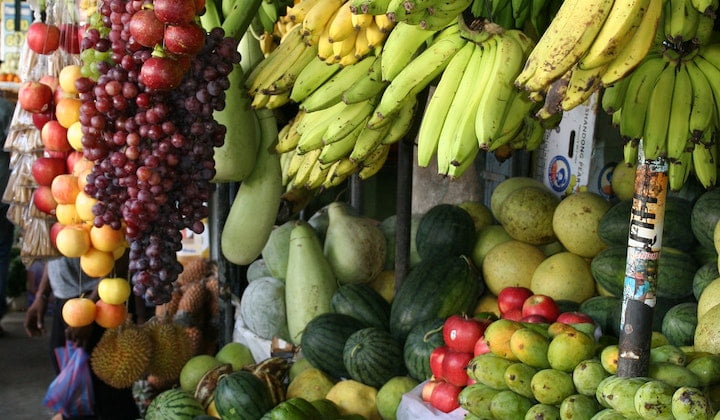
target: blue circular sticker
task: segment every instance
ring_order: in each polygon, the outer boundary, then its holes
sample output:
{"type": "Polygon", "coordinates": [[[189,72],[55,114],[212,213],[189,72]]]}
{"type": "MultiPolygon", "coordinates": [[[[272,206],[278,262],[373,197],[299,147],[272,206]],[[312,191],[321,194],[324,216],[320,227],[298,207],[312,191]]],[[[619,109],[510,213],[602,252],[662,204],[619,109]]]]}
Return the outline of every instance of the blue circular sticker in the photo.
{"type": "Polygon", "coordinates": [[[551,188],[557,192],[563,192],[567,190],[571,180],[571,169],[568,161],[564,156],[558,155],[551,159],[548,168],[548,177],[551,188]]]}
{"type": "Polygon", "coordinates": [[[605,165],[601,170],[600,174],[598,178],[598,183],[597,188],[605,198],[608,198],[614,196],[611,183],[613,173],[616,163],[612,162],[605,165]]]}

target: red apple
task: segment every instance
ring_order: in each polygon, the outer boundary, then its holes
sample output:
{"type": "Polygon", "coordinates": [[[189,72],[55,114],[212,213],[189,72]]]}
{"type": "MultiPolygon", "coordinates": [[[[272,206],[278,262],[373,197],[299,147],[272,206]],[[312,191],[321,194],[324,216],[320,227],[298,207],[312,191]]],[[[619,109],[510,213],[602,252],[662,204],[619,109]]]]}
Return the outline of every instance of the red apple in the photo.
{"type": "Polygon", "coordinates": [[[32,164],[31,171],[33,178],[38,185],[43,186],[50,186],[55,177],[61,174],[67,173],[67,169],[66,160],[61,158],[45,157],[38,157],[32,164]]]}
{"type": "Polygon", "coordinates": [[[59,103],[60,100],[66,98],[74,98],[75,96],[66,92],[58,85],[53,92],[53,103],[55,104],[59,103]]]}
{"type": "Polygon", "coordinates": [[[430,404],[434,407],[443,412],[448,413],[459,407],[459,402],[458,397],[462,389],[462,387],[445,382],[440,382],[433,389],[430,400],[430,404]]]}
{"type": "Polygon", "coordinates": [[[443,379],[449,383],[458,386],[464,386],[467,382],[468,376],[466,371],[468,364],[472,359],[474,357],[472,353],[455,351],[451,349],[444,355],[442,368],[443,372],[443,379]]]}
{"type": "Polygon", "coordinates": [[[58,48],[60,43],[60,31],[58,27],[54,25],[49,25],[40,21],[35,21],[28,28],[26,35],[27,44],[30,49],[39,54],[50,54],[58,48]]]}
{"type": "Polygon", "coordinates": [[[40,112],[44,112],[51,108],[51,104],[53,99],[53,90],[46,84],[34,81],[24,82],[19,88],[18,93],[18,102],[23,110],[33,113],[40,112]]]}
{"type": "Polygon", "coordinates": [[[519,321],[522,317],[522,312],[521,308],[515,308],[506,312],[501,315],[501,318],[515,321],[519,321]]]}
{"type": "Polygon", "coordinates": [[[473,384],[477,383],[477,381],[469,377],[468,378],[466,385],[467,386],[473,385],[473,384]]]}
{"type": "Polygon", "coordinates": [[[446,354],[450,349],[446,346],[441,346],[434,349],[431,353],[429,359],[429,363],[432,375],[438,378],[443,378],[443,360],[446,354]]]}
{"type": "Polygon", "coordinates": [[[525,316],[520,319],[520,322],[533,323],[544,323],[549,324],[548,320],[544,317],[540,315],[534,314],[526,316],[525,316]]]}
{"type": "Polygon", "coordinates": [[[426,382],[423,386],[421,392],[421,396],[422,400],[426,402],[430,402],[430,400],[432,393],[435,388],[441,381],[435,379],[431,379],[426,382]]]}
{"type": "Polygon", "coordinates": [[[51,120],[44,125],[41,131],[41,140],[46,150],[54,151],[67,152],[74,151],[67,138],[67,129],[61,125],[57,120],[51,120]]]}
{"type": "Polygon", "coordinates": [[[46,111],[37,113],[32,113],[31,115],[34,126],[40,131],[46,123],[54,118],[54,110],[52,107],[46,111]]]}
{"type": "Polygon", "coordinates": [[[66,52],[70,54],[80,54],[80,39],[78,34],[79,32],[79,25],[72,23],[62,23],[59,28],[60,32],[60,40],[59,47],[66,52]]]}
{"type": "Polygon", "coordinates": [[[56,240],[57,234],[66,226],[58,222],[54,222],[50,227],[49,233],[49,237],[53,246],[56,247],[56,240]]]}
{"type": "Polygon", "coordinates": [[[593,324],[595,323],[592,317],[582,312],[576,311],[569,311],[558,314],[556,321],[566,324],[586,323],[593,324]]]}
{"type": "Polygon", "coordinates": [[[50,186],[40,185],[33,191],[32,201],[36,208],[46,214],[54,215],[58,203],[53,196],[50,186]]]}
{"type": "MultiPolygon", "coordinates": [[[[82,151],[72,150],[68,155],[66,159],[67,166],[68,172],[72,174],[77,175],[76,170],[76,164],[81,161],[86,160],[82,151]]],[[[92,161],[87,161],[91,164],[83,167],[92,167],[93,164],[92,161]]]]}
{"type": "Polygon", "coordinates": [[[52,75],[47,74],[40,77],[39,82],[48,85],[53,91],[59,86],[59,82],[58,78],[52,75]]]}
{"type": "Polygon", "coordinates": [[[484,336],[483,336],[479,338],[475,344],[473,351],[473,355],[476,356],[490,352],[489,346],[484,338],[484,336]]]}
{"type": "Polygon", "coordinates": [[[529,288],[518,286],[504,287],[498,294],[497,299],[498,308],[502,317],[503,314],[513,309],[521,309],[525,300],[534,293],[529,288]]]}
{"type": "Polygon", "coordinates": [[[490,320],[482,320],[468,317],[467,315],[452,315],[445,320],[443,327],[443,338],[445,343],[450,349],[463,352],[471,352],[477,339],[484,334],[485,327],[490,324],[490,320]]]}
{"type": "Polygon", "coordinates": [[[549,322],[554,322],[560,313],[559,305],[549,296],[540,294],[534,294],[526,299],[522,307],[522,316],[524,317],[532,315],[539,315],[545,318],[549,322]]]}
{"type": "Polygon", "coordinates": [[[47,157],[59,158],[65,160],[66,160],[70,152],[68,151],[63,151],[49,150],[45,149],[43,153],[44,156],[47,157]]]}

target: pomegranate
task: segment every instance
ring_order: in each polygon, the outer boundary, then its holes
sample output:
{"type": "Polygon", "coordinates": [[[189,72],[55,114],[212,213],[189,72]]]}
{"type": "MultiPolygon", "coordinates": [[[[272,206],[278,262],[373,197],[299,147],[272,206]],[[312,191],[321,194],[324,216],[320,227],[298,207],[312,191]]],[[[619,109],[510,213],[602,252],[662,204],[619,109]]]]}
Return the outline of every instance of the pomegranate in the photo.
{"type": "Polygon", "coordinates": [[[174,54],[183,55],[195,55],[202,49],[205,43],[206,31],[201,27],[194,23],[179,25],[169,25],[165,28],[164,39],[166,49],[174,54]]]}
{"type": "Polygon", "coordinates": [[[147,47],[154,47],[155,45],[162,44],[164,31],[164,24],[157,18],[155,13],[150,9],[142,9],[132,15],[128,25],[128,29],[133,39],[141,45],[147,47]]]}

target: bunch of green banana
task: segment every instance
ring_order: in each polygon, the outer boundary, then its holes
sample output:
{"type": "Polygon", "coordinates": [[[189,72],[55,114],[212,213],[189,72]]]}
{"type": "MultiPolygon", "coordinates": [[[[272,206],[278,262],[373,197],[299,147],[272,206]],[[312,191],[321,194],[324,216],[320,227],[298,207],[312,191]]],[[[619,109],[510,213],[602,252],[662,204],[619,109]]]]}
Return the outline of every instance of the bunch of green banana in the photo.
{"type": "MultiPolygon", "coordinates": [[[[473,161],[480,150],[495,152],[503,146],[507,146],[511,149],[533,149],[541,144],[544,131],[539,122],[532,118],[532,110],[536,105],[512,85],[524,62],[534,42],[518,30],[500,31],[482,43],[468,42],[454,55],[445,69],[427,105],[418,134],[418,166],[429,166],[432,156],[436,154],[438,173],[456,178],[460,176],[473,161]]],[[[505,147],[501,151],[504,156],[509,151],[505,147]]]]}
{"type": "Polygon", "coordinates": [[[413,25],[418,25],[424,29],[433,30],[439,30],[456,21],[458,17],[470,6],[473,0],[392,0],[388,3],[386,12],[392,21],[397,22],[404,22],[413,25]]]}
{"type": "Polygon", "coordinates": [[[535,39],[539,38],[538,34],[542,34],[553,16],[560,6],[563,0],[474,0],[470,8],[471,14],[476,18],[485,18],[499,25],[505,29],[517,29],[522,30],[535,39]]]}
{"type": "Polygon", "coordinates": [[[517,86],[528,91],[535,101],[546,101],[538,117],[547,118],[563,110],[569,110],[583,102],[600,87],[611,85],[626,76],[641,62],[653,45],[663,10],[663,4],[675,1],[690,2],[685,0],[565,0],[531,53],[523,70],[516,80],[517,86]]]}

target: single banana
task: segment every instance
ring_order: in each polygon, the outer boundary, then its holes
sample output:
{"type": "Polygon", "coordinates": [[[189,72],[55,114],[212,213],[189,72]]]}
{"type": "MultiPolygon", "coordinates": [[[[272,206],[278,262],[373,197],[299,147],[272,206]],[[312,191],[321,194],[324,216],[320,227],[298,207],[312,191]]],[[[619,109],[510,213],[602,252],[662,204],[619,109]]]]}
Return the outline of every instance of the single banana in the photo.
{"type": "Polygon", "coordinates": [[[316,44],[323,29],[327,25],[337,9],[341,7],[344,3],[342,0],[318,0],[316,4],[308,11],[303,20],[302,29],[302,33],[306,43],[310,45],[316,44]]]}
{"type": "MultiPolygon", "coordinates": [[[[303,162],[305,158],[305,155],[300,155],[295,150],[291,152],[291,158],[286,168],[283,173],[283,185],[288,185],[288,182],[294,178],[303,162]]],[[[285,153],[282,155],[286,155],[289,153],[285,153]]]]}
{"type": "Polygon", "coordinates": [[[361,28],[357,33],[355,40],[354,50],[353,54],[357,59],[361,59],[368,55],[372,51],[367,36],[367,28],[361,28]]]}
{"type": "Polygon", "coordinates": [[[614,0],[566,0],[562,4],[557,14],[546,31],[540,39],[528,58],[526,67],[517,78],[517,82],[528,91],[535,92],[541,92],[555,80],[567,72],[581,57],[585,53],[600,30],[610,11],[614,0]]]}
{"type": "Polygon", "coordinates": [[[670,161],[668,165],[668,183],[670,191],[679,191],[686,182],[693,168],[692,157],[692,151],[684,150],[678,158],[670,161]]]}
{"type": "MultiPolygon", "coordinates": [[[[341,159],[331,165],[325,180],[322,184],[323,188],[327,189],[341,185],[347,178],[349,174],[344,175],[339,173],[339,168],[341,168],[343,164],[346,160],[341,159]]],[[[356,169],[356,167],[353,167],[353,173],[356,169]]]]}
{"type": "Polygon", "coordinates": [[[316,125],[320,124],[330,116],[335,115],[345,107],[345,103],[339,102],[325,109],[310,112],[302,110],[298,112],[305,112],[301,120],[297,122],[296,130],[299,134],[303,134],[316,125]]]}
{"type": "Polygon", "coordinates": [[[717,141],[713,139],[707,140],[712,134],[706,132],[696,145],[695,143],[692,153],[692,163],[695,175],[700,182],[706,189],[715,186],[717,181],[717,155],[717,141]]]}
{"type": "Polygon", "coordinates": [[[381,73],[380,64],[381,60],[377,59],[369,71],[363,76],[343,92],[342,97],[342,101],[348,104],[360,102],[376,96],[384,90],[388,83],[381,80],[381,73]]]}
{"type": "Polygon", "coordinates": [[[443,124],[448,114],[449,109],[458,90],[463,76],[475,48],[475,43],[467,43],[452,59],[444,71],[426,106],[417,137],[417,161],[419,166],[424,167],[428,166],[437,149],[443,124]]]}
{"type": "Polygon", "coordinates": [[[623,48],[628,40],[632,38],[639,27],[647,10],[650,1],[657,1],[661,2],[664,0],[615,0],[605,22],[600,31],[585,55],[581,59],[578,66],[582,69],[592,69],[605,65],[614,59],[623,48]]]}
{"type": "Polygon", "coordinates": [[[297,130],[297,127],[306,113],[303,111],[298,111],[294,118],[286,124],[280,132],[278,136],[278,141],[275,147],[276,152],[284,154],[295,149],[296,148],[300,138],[300,134],[297,130]]]}
{"type": "MultiPolygon", "coordinates": [[[[710,84],[716,104],[720,104],[720,68],[716,67],[705,59],[706,58],[701,53],[692,58],[694,63],[704,74],[710,84]]],[[[720,115],[717,106],[715,108],[715,121],[720,120],[720,115]]]]}
{"type": "MultiPolygon", "coordinates": [[[[280,154],[281,169],[282,177],[282,185],[286,186],[291,179],[288,175],[288,172],[290,169],[292,161],[295,155],[295,150],[290,150],[289,152],[285,152],[280,154]]],[[[297,170],[295,167],[295,171],[297,170]]]]}
{"type": "Polygon", "coordinates": [[[694,38],[692,42],[697,45],[705,45],[711,43],[713,35],[715,34],[714,30],[715,18],[702,14],[698,15],[698,22],[697,27],[694,38]]]}
{"type": "Polygon", "coordinates": [[[270,99],[270,95],[267,95],[259,92],[252,96],[251,108],[256,109],[260,109],[264,108],[270,99]]]}
{"type": "Polygon", "coordinates": [[[398,111],[406,96],[414,96],[443,71],[456,52],[467,42],[457,34],[433,43],[424,51],[407,65],[390,83],[384,92],[381,99],[368,125],[375,126],[383,124],[383,119],[398,111]]]}
{"type": "MultiPolygon", "coordinates": [[[[632,166],[637,164],[638,160],[639,145],[640,141],[639,139],[628,139],[623,146],[623,160],[626,165],[632,166]]],[[[620,114],[620,110],[616,113],[620,114]]]]}
{"type": "MultiPolygon", "coordinates": [[[[271,95],[273,94],[272,88],[274,83],[281,79],[284,75],[295,66],[298,73],[312,58],[315,54],[314,49],[300,42],[284,57],[280,60],[280,64],[273,66],[266,72],[256,79],[249,85],[248,90],[253,94],[259,92],[271,95]]],[[[277,49],[272,52],[275,53],[277,49]]]]}
{"type": "Polygon", "coordinates": [[[375,107],[376,102],[375,97],[365,101],[348,105],[328,123],[327,127],[322,137],[323,144],[329,144],[340,140],[346,136],[359,125],[365,123],[375,107]]]}
{"type": "Polygon", "coordinates": [[[257,14],[258,19],[261,23],[261,25],[265,31],[270,32],[274,29],[274,24],[278,19],[278,12],[274,3],[272,2],[262,1],[258,9],[257,14]]]}
{"type": "Polygon", "coordinates": [[[589,69],[581,69],[576,64],[572,71],[566,92],[561,102],[561,107],[563,111],[568,111],[583,103],[594,93],[598,91],[601,86],[600,78],[602,73],[607,66],[603,65],[589,69]]]}
{"type": "Polygon", "coordinates": [[[524,28],[531,14],[533,0],[514,0],[513,3],[518,3],[517,5],[513,4],[512,8],[514,23],[514,28],[524,28]]]}
{"type": "Polygon", "coordinates": [[[322,109],[341,102],[343,92],[351,85],[368,72],[377,58],[373,56],[369,56],[352,65],[343,67],[328,80],[314,91],[301,102],[300,108],[309,111],[322,109]]]}
{"type": "Polygon", "coordinates": [[[329,65],[316,56],[298,75],[296,79],[291,92],[290,99],[296,103],[300,103],[325,82],[331,78],[341,68],[336,64],[329,65]]]}
{"type": "Polygon", "coordinates": [[[688,127],[693,139],[696,141],[703,137],[705,132],[713,132],[716,128],[714,124],[717,107],[710,82],[702,71],[698,67],[694,60],[688,60],[683,63],[691,80],[693,97],[692,106],[689,119],[688,127]]]}
{"type": "Polygon", "coordinates": [[[335,169],[336,174],[341,177],[346,177],[351,175],[356,172],[359,167],[357,163],[353,161],[348,158],[343,158],[335,169]]]}
{"type": "Polygon", "coordinates": [[[366,122],[365,122],[351,152],[348,157],[352,162],[361,162],[366,159],[371,152],[375,149],[377,145],[381,144],[383,139],[393,124],[388,124],[374,129],[367,126],[366,122]]]}
{"type": "Polygon", "coordinates": [[[267,102],[264,107],[270,110],[276,109],[289,103],[290,102],[289,95],[289,90],[281,93],[275,94],[270,94],[267,102]]]}
{"type": "Polygon", "coordinates": [[[489,145],[488,150],[494,150],[503,143],[500,139],[506,139],[514,137],[526,125],[528,117],[536,106],[534,102],[530,101],[524,93],[518,90],[514,90],[508,106],[504,115],[499,131],[493,134],[491,143],[489,145]]]}
{"type": "Polygon", "coordinates": [[[628,40],[624,46],[609,63],[602,76],[601,81],[604,86],[609,86],[626,77],[645,58],[652,46],[656,36],[663,9],[663,0],[651,0],[648,6],[644,16],[633,37],[628,40]]]}
{"type": "Polygon", "coordinates": [[[288,93],[288,100],[289,98],[289,93],[301,71],[311,62],[317,57],[317,46],[306,46],[299,56],[287,67],[284,73],[266,88],[261,88],[261,92],[274,95],[288,93]]]}
{"type": "Polygon", "coordinates": [[[330,164],[342,158],[349,156],[353,149],[361,133],[366,125],[367,118],[360,123],[341,139],[332,143],[325,144],[322,148],[322,150],[317,160],[323,164],[330,164]]]}
{"type": "Polygon", "coordinates": [[[414,121],[415,113],[417,106],[417,97],[410,97],[395,116],[394,121],[386,126],[389,126],[387,131],[382,139],[382,144],[390,145],[402,139],[409,131],[414,121]]]}
{"type": "Polygon", "coordinates": [[[353,55],[354,58],[355,42],[357,35],[357,31],[353,31],[350,35],[341,41],[334,42],[332,43],[334,58],[339,62],[342,67],[344,65],[340,61],[344,56],[353,55]]]}
{"type": "Polygon", "coordinates": [[[341,57],[337,61],[338,64],[342,67],[346,67],[355,64],[359,61],[358,57],[355,55],[354,51],[352,51],[347,54],[341,57]]]}
{"type": "Polygon", "coordinates": [[[368,44],[368,48],[373,49],[381,47],[385,41],[387,37],[387,32],[383,32],[377,24],[374,23],[365,28],[365,35],[368,44]]]}
{"type": "MultiPolygon", "coordinates": [[[[459,129],[461,117],[467,104],[467,98],[463,95],[457,95],[457,92],[470,92],[474,89],[481,89],[478,80],[482,77],[481,70],[489,74],[489,69],[493,64],[487,57],[493,58],[492,49],[496,43],[493,36],[483,47],[471,42],[467,43],[473,45],[473,50],[463,73],[456,92],[448,108],[438,136],[436,150],[437,172],[441,175],[447,175],[456,148],[455,144],[456,134],[459,129]]],[[[477,147],[477,139],[473,139],[473,142],[463,145],[467,150],[463,150],[465,155],[471,155],[473,149],[477,147]]]]}
{"type": "Polygon", "coordinates": [[[716,0],[691,0],[691,4],[696,10],[705,15],[711,16],[717,11],[719,2],[716,0]]]}
{"type": "Polygon", "coordinates": [[[389,154],[390,149],[390,145],[386,145],[380,144],[376,148],[361,165],[361,168],[358,175],[361,180],[365,180],[376,174],[383,166],[389,154]]]}
{"type": "MultiPolygon", "coordinates": [[[[334,57],[332,43],[329,36],[329,26],[326,26],[321,33],[317,43],[318,58],[324,62],[330,58],[330,57],[334,57]]],[[[327,62],[323,64],[328,64],[327,62]]]]}
{"type": "Polygon", "coordinates": [[[649,99],[656,81],[661,72],[669,64],[663,59],[654,57],[644,60],[632,74],[624,97],[623,108],[626,112],[623,112],[620,127],[620,133],[625,136],[631,138],[641,138],[643,134],[646,113],[649,99]]]}
{"type": "Polygon", "coordinates": [[[298,26],[286,35],[285,41],[281,43],[270,55],[258,63],[247,76],[245,82],[245,86],[252,95],[257,91],[257,86],[260,85],[271,75],[280,71],[287,65],[284,61],[290,56],[294,49],[302,48],[302,43],[301,28],[298,26]]]}
{"type": "Polygon", "coordinates": [[[664,157],[667,152],[667,138],[670,115],[673,96],[673,91],[676,68],[673,66],[667,66],[661,73],[654,85],[648,102],[643,134],[643,152],[646,159],[653,160],[659,157],[664,157]]]}
{"type": "Polygon", "coordinates": [[[291,185],[296,188],[303,187],[309,180],[312,169],[317,163],[317,159],[322,149],[318,148],[302,155],[302,160],[298,169],[294,176],[292,178],[291,185]]]}
{"type": "Polygon", "coordinates": [[[285,14],[291,22],[296,23],[302,23],[308,12],[321,0],[302,0],[295,3],[292,7],[288,6],[285,14]]]}
{"type": "Polygon", "coordinates": [[[331,167],[331,164],[324,164],[319,161],[316,161],[311,170],[307,180],[305,183],[304,187],[309,190],[314,190],[320,187],[326,179],[331,167]]]}
{"type": "Polygon", "coordinates": [[[532,151],[538,148],[543,142],[545,138],[545,129],[540,122],[530,116],[525,116],[525,134],[526,138],[525,145],[525,150],[532,151]]]}
{"type": "Polygon", "coordinates": [[[555,118],[561,118],[562,112],[561,103],[566,94],[567,89],[572,73],[572,69],[564,74],[558,79],[552,82],[548,88],[544,98],[543,106],[537,111],[535,116],[542,121],[549,121],[555,118]]]}
{"type": "MultiPolygon", "coordinates": [[[[502,130],[502,125],[504,117],[507,112],[514,112],[507,107],[512,103],[511,99],[515,89],[513,82],[523,65],[524,56],[522,47],[510,36],[501,35],[495,36],[497,44],[495,48],[495,56],[490,62],[493,67],[485,67],[480,84],[476,85],[476,89],[480,91],[477,102],[470,100],[466,112],[472,113],[472,130],[466,125],[464,129],[461,121],[461,130],[455,135],[460,136],[470,136],[471,132],[476,138],[480,150],[487,150],[492,142],[497,138],[502,130]]],[[[456,147],[459,142],[456,137],[456,147]]]]}
{"type": "Polygon", "coordinates": [[[670,160],[677,159],[681,159],[684,152],[688,151],[689,146],[692,144],[690,141],[692,134],[689,129],[689,117],[692,109],[693,93],[693,89],[691,79],[686,67],[687,66],[681,65],[676,72],[674,88],[673,89],[673,100],[670,115],[670,119],[668,127],[668,148],[667,155],[670,160]]]}
{"type": "Polygon", "coordinates": [[[374,15],[374,19],[375,23],[381,32],[386,34],[390,32],[394,28],[395,24],[394,22],[390,20],[386,13],[380,13],[374,15]]]}
{"type": "Polygon", "coordinates": [[[351,14],[351,22],[354,30],[358,31],[363,28],[365,28],[374,22],[374,16],[370,14],[363,13],[359,14],[351,14]]]}
{"type": "Polygon", "coordinates": [[[390,2],[390,0],[351,0],[350,7],[353,13],[361,13],[375,15],[385,14],[385,13],[390,2]]]}
{"type": "Polygon", "coordinates": [[[667,0],[665,6],[666,17],[665,24],[665,35],[667,39],[677,45],[679,45],[686,41],[692,40],[695,36],[695,32],[697,28],[699,12],[693,8],[688,0],[667,0]]]}
{"type": "Polygon", "coordinates": [[[480,151],[476,146],[472,151],[470,155],[468,156],[458,165],[451,164],[448,168],[447,176],[454,180],[459,178],[475,161],[476,158],[480,151]]]}
{"type": "Polygon", "coordinates": [[[624,78],[610,86],[605,87],[602,91],[601,100],[601,107],[606,113],[611,114],[620,109],[622,106],[627,87],[628,82],[631,78],[624,78]]]}
{"type": "Polygon", "coordinates": [[[339,108],[334,107],[319,111],[315,111],[321,115],[306,114],[306,119],[314,122],[313,124],[307,123],[307,128],[300,131],[300,136],[296,149],[297,153],[301,154],[305,154],[311,151],[322,148],[324,144],[323,140],[323,136],[329,124],[341,113],[348,107],[343,104],[339,108]]]}
{"type": "Polygon", "coordinates": [[[398,73],[407,66],[417,54],[421,47],[425,45],[426,41],[435,35],[436,31],[426,31],[415,25],[410,25],[402,22],[398,22],[395,27],[388,35],[383,45],[382,54],[382,70],[383,80],[391,81],[398,73]]]}
{"type": "Polygon", "coordinates": [[[353,14],[351,10],[348,2],[345,2],[338,10],[328,27],[328,39],[331,44],[342,41],[350,36],[355,30],[352,23],[352,18],[353,14]]]}

